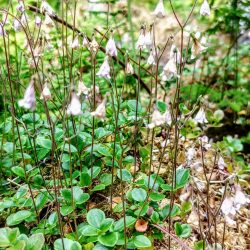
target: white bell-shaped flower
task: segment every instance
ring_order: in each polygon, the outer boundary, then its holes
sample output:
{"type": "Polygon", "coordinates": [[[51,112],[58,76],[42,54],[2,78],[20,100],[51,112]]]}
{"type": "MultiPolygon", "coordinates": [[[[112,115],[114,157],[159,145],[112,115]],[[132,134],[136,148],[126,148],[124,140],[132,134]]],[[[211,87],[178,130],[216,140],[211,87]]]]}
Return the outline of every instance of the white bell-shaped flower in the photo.
{"type": "Polygon", "coordinates": [[[13,25],[13,29],[16,31],[20,31],[22,27],[19,21],[15,18],[14,17],[13,25]]]}
{"type": "Polygon", "coordinates": [[[106,115],[106,106],[105,108],[106,104],[106,99],[104,99],[101,104],[97,107],[95,111],[91,112],[91,115],[99,119],[104,119],[106,115]]]}
{"type": "Polygon", "coordinates": [[[166,14],[164,6],[163,0],[159,0],[159,1],[153,13],[153,15],[159,18],[162,18],[166,16],[166,14]]]}
{"type": "Polygon", "coordinates": [[[99,45],[96,40],[94,36],[92,40],[89,44],[89,46],[92,52],[96,52],[98,50],[99,46],[99,45]]]}
{"type": "Polygon", "coordinates": [[[206,120],[206,115],[203,107],[202,106],[194,118],[194,122],[195,121],[198,123],[203,124],[208,123],[207,118],[206,120]]]}
{"type": "Polygon", "coordinates": [[[157,109],[155,109],[152,114],[152,119],[150,124],[148,124],[148,128],[151,129],[157,126],[159,126],[165,123],[166,121],[165,114],[161,114],[159,110],[157,109]]]}
{"type": "Polygon", "coordinates": [[[204,46],[203,46],[199,40],[195,38],[193,40],[193,44],[191,50],[191,59],[195,59],[197,57],[204,51],[208,48],[204,46]]]}
{"type": "Polygon", "coordinates": [[[78,86],[78,90],[77,95],[80,96],[81,94],[88,95],[89,91],[89,90],[82,81],[79,81],[78,86]]]}
{"type": "Polygon", "coordinates": [[[170,50],[170,58],[173,58],[175,62],[177,62],[179,65],[181,61],[181,55],[179,50],[173,43],[170,50]]]}
{"type": "Polygon", "coordinates": [[[140,32],[139,38],[138,39],[136,43],[136,48],[139,49],[144,49],[146,46],[146,41],[145,32],[143,28],[142,28],[140,32]]]}
{"type": "Polygon", "coordinates": [[[51,99],[51,94],[50,90],[48,86],[48,83],[46,82],[43,87],[43,88],[40,98],[42,100],[46,100],[46,101],[51,99]]]}
{"type": "Polygon", "coordinates": [[[19,106],[29,110],[32,111],[34,111],[36,107],[36,99],[35,94],[34,81],[32,80],[26,90],[25,89],[24,98],[20,100],[19,100],[18,104],[19,106]]]}
{"type": "Polygon", "coordinates": [[[45,16],[45,21],[44,22],[46,26],[50,28],[54,27],[54,23],[50,16],[46,13],[45,16]]]}
{"type": "Polygon", "coordinates": [[[81,103],[78,96],[73,92],[71,97],[71,101],[67,108],[67,115],[77,116],[82,115],[81,104],[81,103]]]}
{"type": "Polygon", "coordinates": [[[28,24],[29,20],[28,16],[24,11],[21,16],[20,20],[23,26],[26,26],[28,24]]]}
{"type": "Polygon", "coordinates": [[[83,42],[82,43],[83,47],[87,47],[88,48],[89,44],[88,37],[87,39],[86,34],[83,38],[83,42]]]}
{"type": "Polygon", "coordinates": [[[80,46],[78,36],[76,36],[72,42],[71,41],[70,48],[74,49],[78,49],[80,46]]]}
{"type": "Polygon", "coordinates": [[[226,166],[226,164],[223,158],[223,157],[220,156],[218,162],[218,168],[222,170],[224,170],[226,166]]]}
{"type": "Polygon", "coordinates": [[[164,66],[162,74],[161,73],[162,79],[163,81],[167,81],[171,79],[176,76],[177,76],[177,68],[175,60],[172,58],[171,57],[165,66],[164,66]]]}
{"type": "Polygon", "coordinates": [[[127,75],[133,75],[134,74],[134,70],[132,64],[128,61],[125,68],[125,71],[127,75]]]}
{"type": "Polygon", "coordinates": [[[204,0],[203,4],[201,6],[200,10],[200,14],[204,16],[210,16],[211,12],[210,7],[207,1],[208,0],[204,0]]]}
{"type": "Polygon", "coordinates": [[[35,19],[35,23],[37,27],[40,27],[42,23],[42,18],[41,20],[40,16],[36,16],[35,19]]]}
{"type": "Polygon", "coordinates": [[[46,13],[51,16],[55,16],[55,12],[51,6],[44,0],[42,0],[42,1],[41,5],[40,10],[42,13],[46,13]]]}
{"type": "Polygon", "coordinates": [[[152,35],[150,31],[148,31],[145,36],[145,46],[148,46],[146,47],[151,48],[153,44],[152,37],[152,35]]]}
{"type": "Polygon", "coordinates": [[[103,63],[100,68],[98,72],[97,71],[97,76],[109,79],[111,78],[110,75],[110,68],[108,60],[108,56],[106,56],[103,63]]]}
{"type": "Polygon", "coordinates": [[[156,65],[155,55],[154,54],[152,49],[150,53],[150,54],[147,60],[147,64],[150,65],[156,65]]]}
{"type": "Polygon", "coordinates": [[[112,57],[117,57],[117,53],[118,54],[115,42],[113,36],[111,36],[108,41],[106,45],[106,54],[111,56],[112,57]]]}

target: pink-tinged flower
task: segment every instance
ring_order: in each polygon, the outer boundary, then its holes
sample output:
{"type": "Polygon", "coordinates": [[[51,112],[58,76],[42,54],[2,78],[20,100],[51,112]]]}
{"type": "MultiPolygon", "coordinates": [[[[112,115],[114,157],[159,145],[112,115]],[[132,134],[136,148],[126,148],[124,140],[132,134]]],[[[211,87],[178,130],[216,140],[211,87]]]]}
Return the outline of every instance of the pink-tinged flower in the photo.
{"type": "Polygon", "coordinates": [[[15,31],[20,31],[22,27],[19,21],[15,18],[14,17],[13,28],[15,31]]]}
{"type": "Polygon", "coordinates": [[[152,114],[152,119],[150,124],[148,124],[148,128],[151,129],[152,129],[157,126],[159,126],[165,123],[166,123],[166,119],[165,114],[161,114],[158,109],[155,109],[152,114]]]}
{"type": "Polygon", "coordinates": [[[150,31],[148,31],[145,36],[145,46],[148,46],[146,47],[151,48],[153,44],[152,37],[152,35],[150,31]]]}
{"type": "Polygon", "coordinates": [[[196,152],[194,148],[192,147],[188,149],[186,156],[187,156],[187,160],[190,162],[194,157],[196,152]]]}
{"type": "Polygon", "coordinates": [[[24,1],[20,0],[16,8],[17,11],[21,12],[21,13],[25,11],[25,7],[23,2],[24,1]]]}
{"type": "Polygon", "coordinates": [[[72,93],[71,100],[71,101],[67,108],[67,115],[78,116],[83,114],[82,110],[81,109],[81,103],[78,96],[74,93],[72,93]]]}
{"type": "Polygon", "coordinates": [[[29,20],[28,16],[24,11],[21,16],[20,20],[23,26],[26,26],[27,25],[29,20]]]}
{"type": "Polygon", "coordinates": [[[83,39],[82,46],[83,44],[83,46],[88,48],[89,46],[89,41],[87,37],[86,38],[86,34],[83,39]]]}
{"type": "Polygon", "coordinates": [[[78,49],[80,46],[78,36],[76,36],[72,42],[71,41],[70,47],[73,49],[78,49]]]}
{"type": "Polygon", "coordinates": [[[48,86],[48,83],[46,82],[43,87],[43,88],[40,98],[41,100],[45,100],[46,101],[51,99],[51,94],[50,90],[48,86]]]}
{"type": "Polygon", "coordinates": [[[47,13],[45,15],[45,21],[44,22],[46,26],[50,28],[54,27],[54,22],[53,21],[47,13]]]}
{"type": "Polygon", "coordinates": [[[155,15],[157,17],[162,18],[166,16],[166,14],[164,6],[163,0],[159,0],[159,1],[153,13],[153,15],[155,15]]]}
{"type": "Polygon", "coordinates": [[[170,58],[173,58],[175,62],[177,62],[179,65],[181,60],[181,55],[179,50],[173,43],[170,50],[170,58]]]}
{"type": "Polygon", "coordinates": [[[156,65],[155,54],[154,55],[153,50],[151,50],[150,54],[147,60],[147,64],[150,65],[156,65]]]}
{"type": "Polygon", "coordinates": [[[106,99],[104,99],[101,104],[97,107],[95,111],[91,112],[91,115],[99,119],[105,119],[106,113],[106,106],[105,108],[106,103],[106,99]]]}
{"type": "Polygon", "coordinates": [[[98,72],[97,71],[97,76],[109,79],[111,78],[110,75],[110,68],[108,60],[108,57],[106,56],[103,63],[100,68],[98,72]]]}
{"type": "Polygon", "coordinates": [[[112,58],[113,56],[117,57],[117,53],[118,54],[115,42],[112,36],[111,36],[108,41],[106,45],[106,54],[111,56],[112,58]]]}
{"type": "Polygon", "coordinates": [[[78,90],[77,95],[80,96],[81,94],[88,95],[89,91],[89,90],[84,84],[82,81],[79,81],[78,86],[78,90]]]}
{"type": "Polygon", "coordinates": [[[223,158],[223,157],[220,156],[218,162],[218,168],[222,170],[224,170],[226,166],[226,164],[223,158]]]}
{"type": "Polygon", "coordinates": [[[177,76],[177,68],[175,60],[172,58],[171,57],[165,66],[164,66],[162,74],[161,73],[162,79],[163,81],[167,81],[171,79],[176,76],[177,76]]]}
{"type": "Polygon", "coordinates": [[[140,34],[138,39],[136,43],[136,48],[139,49],[144,49],[146,46],[146,41],[145,32],[144,28],[141,28],[140,34]]]}
{"type": "Polygon", "coordinates": [[[201,124],[208,123],[207,118],[206,120],[206,115],[203,107],[202,106],[194,118],[194,122],[195,120],[196,122],[201,124]]]}
{"type": "Polygon", "coordinates": [[[6,34],[6,32],[4,28],[4,25],[1,21],[0,23],[0,36],[5,36],[6,34]]]}
{"type": "Polygon", "coordinates": [[[132,75],[134,74],[134,70],[132,64],[128,61],[126,65],[125,71],[127,73],[125,74],[132,75]]]}
{"type": "Polygon", "coordinates": [[[45,13],[51,16],[55,16],[55,13],[52,7],[44,0],[42,0],[41,7],[40,6],[40,11],[43,13],[45,13]]]}
{"type": "Polygon", "coordinates": [[[36,107],[36,101],[35,94],[34,81],[32,80],[26,90],[25,89],[24,98],[20,100],[19,100],[18,104],[19,106],[29,110],[32,111],[34,111],[36,107]]]}
{"type": "Polygon", "coordinates": [[[209,138],[206,136],[202,136],[200,139],[203,147],[207,150],[210,148],[211,148],[211,144],[209,142],[209,138]]]}
{"type": "Polygon", "coordinates": [[[204,46],[198,39],[194,37],[193,42],[193,44],[191,50],[191,59],[194,59],[200,55],[201,53],[207,49],[208,48],[204,46]]]}
{"type": "Polygon", "coordinates": [[[92,52],[96,52],[98,50],[99,46],[99,45],[96,40],[95,37],[93,37],[91,42],[89,44],[90,49],[92,52]]]}
{"type": "Polygon", "coordinates": [[[42,19],[38,16],[36,16],[35,19],[35,23],[37,27],[40,27],[42,23],[42,19]]]}
{"type": "Polygon", "coordinates": [[[203,4],[201,6],[200,10],[200,14],[204,16],[210,16],[211,13],[209,4],[208,4],[207,0],[204,0],[203,4]]]}

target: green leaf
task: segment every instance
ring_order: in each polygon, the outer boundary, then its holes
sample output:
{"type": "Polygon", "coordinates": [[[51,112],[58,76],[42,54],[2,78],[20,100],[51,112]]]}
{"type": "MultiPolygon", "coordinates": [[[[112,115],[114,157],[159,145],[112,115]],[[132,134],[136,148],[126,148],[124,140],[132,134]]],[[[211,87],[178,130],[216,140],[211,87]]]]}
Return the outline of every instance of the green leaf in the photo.
{"type": "Polygon", "coordinates": [[[18,237],[20,233],[18,228],[12,228],[14,229],[8,228],[0,228],[0,246],[1,248],[5,248],[9,246],[10,246],[11,243],[15,242],[17,237],[18,237]]]}
{"type": "MultiPolygon", "coordinates": [[[[161,188],[165,191],[172,191],[172,186],[167,184],[161,184],[161,188]]],[[[174,190],[174,189],[173,188],[173,190],[174,190]]]]}
{"type": "Polygon", "coordinates": [[[104,190],[105,189],[105,185],[103,184],[98,184],[100,185],[96,185],[92,190],[93,191],[97,191],[104,190]]]}
{"type": "MultiPolygon", "coordinates": [[[[99,174],[101,170],[101,168],[96,166],[94,166],[93,169],[93,178],[96,178],[99,174]]],[[[88,173],[90,177],[91,175],[91,169],[92,168],[88,169],[88,173]]]]}
{"type": "Polygon", "coordinates": [[[26,250],[26,244],[24,240],[18,240],[13,246],[8,248],[8,250],[26,250]]]}
{"type": "Polygon", "coordinates": [[[115,221],[111,218],[107,218],[106,220],[105,218],[101,225],[100,230],[103,232],[107,232],[113,224],[114,222],[115,221]]]}
{"type": "Polygon", "coordinates": [[[150,216],[150,220],[151,219],[153,223],[158,223],[160,221],[159,214],[155,211],[153,211],[152,215],[150,216]]]}
{"type": "Polygon", "coordinates": [[[160,193],[151,193],[150,196],[149,196],[152,201],[157,201],[155,202],[160,201],[165,198],[165,195],[160,193]]]}
{"type": "MultiPolygon", "coordinates": [[[[124,217],[120,219],[115,223],[114,230],[115,231],[119,232],[124,230],[124,217]]],[[[126,216],[125,218],[126,224],[126,228],[128,228],[133,225],[136,221],[136,218],[135,218],[131,216],[126,216]]]]}
{"type": "Polygon", "coordinates": [[[20,224],[22,222],[31,216],[33,214],[29,211],[23,210],[10,215],[9,217],[8,215],[6,222],[8,226],[12,226],[20,224]]]}
{"type": "Polygon", "coordinates": [[[112,181],[112,174],[105,173],[100,176],[100,180],[101,184],[105,184],[103,185],[107,186],[111,185],[112,181]]]}
{"type": "Polygon", "coordinates": [[[99,243],[97,243],[95,247],[94,246],[93,250],[108,250],[110,249],[106,247],[99,243]]]}
{"type": "Polygon", "coordinates": [[[175,229],[176,235],[182,238],[186,238],[190,236],[191,234],[191,229],[190,225],[186,224],[181,224],[178,222],[176,222],[175,225],[175,229]]]}
{"type": "Polygon", "coordinates": [[[72,197],[71,190],[67,189],[64,189],[60,190],[60,191],[62,195],[65,200],[65,201],[70,202],[72,201],[72,197]]]}
{"type": "MultiPolygon", "coordinates": [[[[136,110],[136,104],[137,106],[136,102],[137,104],[136,100],[128,100],[127,103],[128,109],[131,111],[135,112],[136,110]]],[[[142,104],[138,103],[138,112],[140,113],[142,109],[141,105],[142,104]]]]}
{"type": "Polygon", "coordinates": [[[135,237],[134,238],[133,242],[136,247],[138,248],[142,248],[151,247],[151,243],[152,245],[151,241],[145,236],[143,235],[139,235],[135,237]]]}
{"type": "Polygon", "coordinates": [[[99,209],[91,209],[87,214],[87,222],[92,226],[99,229],[100,228],[102,224],[105,219],[105,215],[103,211],[99,209]]]}
{"type": "Polygon", "coordinates": [[[64,237],[62,241],[62,239],[57,239],[54,243],[54,250],[82,250],[82,248],[80,244],[76,241],[75,241],[65,238],[64,237]],[[64,249],[63,247],[64,244],[64,249]]]}
{"type": "Polygon", "coordinates": [[[112,156],[112,155],[109,151],[108,147],[105,146],[101,144],[97,144],[99,145],[96,145],[96,149],[98,153],[104,156],[112,156]]]}
{"type": "Polygon", "coordinates": [[[87,193],[84,193],[82,189],[78,187],[73,187],[73,198],[76,204],[81,204],[87,201],[90,197],[91,196],[87,193]]]}
{"type": "MultiPolygon", "coordinates": [[[[162,209],[163,210],[159,212],[162,218],[164,219],[169,216],[170,212],[170,204],[168,204],[162,209]]],[[[173,217],[177,215],[178,213],[179,215],[180,210],[178,206],[175,204],[174,204],[171,210],[171,217],[173,217]]]]}
{"type": "Polygon", "coordinates": [[[85,172],[81,173],[80,178],[80,184],[82,187],[86,187],[90,186],[91,182],[91,179],[89,174],[87,173],[83,173],[85,172]]]}
{"type": "Polygon", "coordinates": [[[41,233],[37,233],[39,234],[34,234],[28,239],[27,244],[27,250],[41,250],[44,244],[45,240],[44,235],[41,233]]]}
{"type": "Polygon", "coordinates": [[[68,215],[74,211],[74,208],[72,206],[66,205],[62,205],[61,210],[60,211],[63,216],[67,216],[68,215]]]}
{"type": "Polygon", "coordinates": [[[201,250],[205,249],[205,243],[202,239],[201,241],[195,242],[194,246],[194,250],[201,250]]]}
{"type": "Polygon", "coordinates": [[[13,167],[11,169],[14,174],[20,177],[25,177],[25,173],[24,168],[17,166],[13,167]]]}
{"type": "Polygon", "coordinates": [[[94,236],[98,235],[99,230],[98,229],[94,227],[89,225],[86,225],[82,227],[79,229],[79,232],[81,235],[86,237],[87,236],[94,236]]]}
{"type": "Polygon", "coordinates": [[[36,139],[36,143],[41,147],[46,149],[51,150],[52,146],[52,141],[48,139],[46,139],[43,137],[39,137],[36,139]]]}
{"type": "Polygon", "coordinates": [[[123,181],[128,182],[130,183],[132,179],[132,176],[130,172],[126,169],[122,169],[122,175],[121,177],[120,170],[117,171],[117,177],[123,181]]]}
{"type": "Polygon", "coordinates": [[[48,194],[46,193],[40,193],[36,198],[35,203],[36,207],[38,210],[43,208],[46,203],[47,203],[48,199],[48,194]]]}
{"type": "Polygon", "coordinates": [[[147,197],[147,193],[144,189],[140,188],[135,188],[133,189],[131,195],[132,193],[132,198],[136,201],[141,202],[145,201],[146,197],[147,197]]]}
{"type": "Polygon", "coordinates": [[[158,100],[157,103],[157,109],[162,113],[166,112],[167,108],[167,104],[164,102],[158,100]]]}
{"type": "Polygon", "coordinates": [[[190,172],[188,169],[177,169],[176,174],[176,189],[182,188],[183,187],[187,184],[189,180],[190,172]]]}
{"type": "Polygon", "coordinates": [[[116,243],[118,240],[118,234],[115,232],[110,232],[112,233],[107,233],[104,235],[100,235],[98,238],[98,240],[102,245],[110,247],[114,247],[116,243]]]}
{"type": "Polygon", "coordinates": [[[63,152],[68,152],[69,154],[69,152],[73,153],[77,153],[77,148],[71,144],[65,143],[65,145],[62,145],[61,149],[65,151],[63,152]]]}

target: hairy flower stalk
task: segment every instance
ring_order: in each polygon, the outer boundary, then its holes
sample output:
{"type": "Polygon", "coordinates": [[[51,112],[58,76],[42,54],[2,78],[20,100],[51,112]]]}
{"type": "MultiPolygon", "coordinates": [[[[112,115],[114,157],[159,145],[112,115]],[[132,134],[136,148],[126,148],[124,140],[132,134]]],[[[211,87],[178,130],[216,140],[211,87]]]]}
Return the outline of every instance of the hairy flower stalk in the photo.
{"type": "Polygon", "coordinates": [[[162,18],[166,16],[166,14],[164,6],[163,0],[159,0],[159,1],[153,13],[153,15],[159,18],[162,18]]]}
{"type": "Polygon", "coordinates": [[[201,6],[200,10],[200,14],[204,16],[210,16],[211,12],[210,7],[207,1],[208,0],[204,0],[204,1],[201,6]]]}
{"type": "Polygon", "coordinates": [[[34,80],[32,79],[28,86],[26,90],[25,89],[24,98],[20,100],[19,100],[18,104],[19,106],[31,111],[34,111],[36,107],[36,99],[35,95],[34,80]]]}
{"type": "Polygon", "coordinates": [[[67,113],[68,115],[77,116],[82,115],[83,113],[81,109],[81,103],[78,96],[73,92],[71,96],[71,101],[67,108],[67,113]]]}

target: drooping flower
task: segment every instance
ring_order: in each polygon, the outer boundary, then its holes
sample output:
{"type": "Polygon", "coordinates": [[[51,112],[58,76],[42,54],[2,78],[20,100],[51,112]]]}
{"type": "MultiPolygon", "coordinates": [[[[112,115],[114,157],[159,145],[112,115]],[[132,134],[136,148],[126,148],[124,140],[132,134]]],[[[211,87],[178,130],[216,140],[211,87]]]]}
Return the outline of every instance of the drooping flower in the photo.
{"type": "Polygon", "coordinates": [[[145,46],[149,48],[151,48],[153,44],[151,31],[148,31],[145,36],[145,46]]]}
{"type": "Polygon", "coordinates": [[[68,106],[67,109],[67,113],[68,115],[77,116],[82,115],[81,104],[81,103],[78,96],[73,92],[71,97],[71,101],[68,106]]]}
{"type": "Polygon", "coordinates": [[[117,53],[118,54],[115,42],[113,36],[111,35],[106,45],[106,54],[111,56],[111,57],[115,56],[113,57],[117,57],[117,53]]]}
{"type": "Polygon", "coordinates": [[[42,23],[42,19],[38,16],[36,16],[35,19],[35,23],[37,27],[40,27],[42,23]]]}
{"type": "Polygon", "coordinates": [[[89,46],[92,52],[96,52],[99,47],[99,45],[96,40],[95,37],[93,37],[91,43],[90,41],[89,46]]]}
{"type": "Polygon", "coordinates": [[[19,0],[19,2],[16,8],[17,11],[21,12],[21,13],[25,11],[25,7],[23,1],[21,0],[19,0]]]}
{"type": "Polygon", "coordinates": [[[165,123],[166,123],[166,119],[165,114],[161,114],[159,110],[157,109],[155,109],[152,114],[152,119],[150,124],[148,124],[148,128],[151,129],[152,129],[157,126],[159,126],[165,123]]]}
{"type": "Polygon", "coordinates": [[[204,51],[208,48],[206,47],[195,37],[193,39],[193,44],[191,50],[191,59],[195,59],[197,57],[204,51]]]}
{"type": "Polygon", "coordinates": [[[14,17],[13,25],[13,29],[16,31],[20,31],[21,27],[22,27],[19,21],[15,18],[14,17]]]}
{"type": "Polygon", "coordinates": [[[47,13],[45,15],[45,21],[44,22],[46,26],[50,28],[54,27],[54,22],[53,21],[47,13]]]}
{"type": "Polygon", "coordinates": [[[6,34],[6,32],[4,28],[4,25],[1,21],[0,23],[0,36],[5,36],[6,34]]]}
{"type": "Polygon", "coordinates": [[[78,84],[78,90],[77,95],[80,96],[81,94],[88,95],[89,91],[89,90],[84,84],[82,81],[79,81],[78,84]]]}
{"type": "Polygon", "coordinates": [[[31,80],[31,81],[28,86],[26,90],[25,89],[24,98],[20,100],[19,100],[18,104],[19,106],[29,110],[32,111],[34,111],[36,106],[35,90],[34,85],[34,80],[31,80]]]}
{"type": "Polygon", "coordinates": [[[110,68],[108,60],[108,56],[106,56],[103,63],[100,68],[98,72],[97,71],[97,76],[109,79],[111,78],[110,75],[110,68]]]}
{"type": "Polygon", "coordinates": [[[48,84],[46,81],[45,84],[44,84],[42,92],[40,98],[41,100],[45,100],[46,101],[51,99],[51,94],[50,90],[48,86],[48,84]]]}
{"type": "Polygon", "coordinates": [[[88,38],[87,38],[85,34],[83,40],[82,44],[83,46],[88,48],[89,44],[88,38]]]}
{"type": "Polygon", "coordinates": [[[145,43],[146,41],[145,32],[144,28],[141,28],[140,34],[138,39],[136,43],[136,48],[139,49],[144,49],[146,47],[146,43],[145,43]]]}
{"type": "Polygon", "coordinates": [[[76,36],[72,42],[71,41],[70,48],[74,49],[78,49],[80,46],[78,36],[76,36]]]}
{"type": "Polygon", "coordinates": [[[134,74],[134,70],[132,65],[129,60],[126,65],[125,70],[126,74],[130,75],[134,74]]]}
{"type": "Polygon", "coordinates": [[[150,65],[156,65],[155,57],[155,53],[154,55],[153,50],[151,50],[150,54],[147,60],[147,64],[150,65]]]}
{"type": "Polygon", "coordinates": [[[95,111],[91,112],[91,115],[99,119],[104,119],[106,115],[106,106],[105,108],[106,102],[106,97],[102,102],[96,109],[95,111]]]}
{"type": "Polygon", "coordinates": [[[164,6],[163,0],[159,0],[159,1],[153,13],[153,15],[154,15],[159,18],[162,18],[166,16],[166,14],[164,6]]]}
{"type": "Polygon", "coordinates": [[[40,10],[42,13],[46,13],[51,16],[55,16],[55,13],[52,7],[44,0],[42,0],[42,1],[41,5],[40,10]]]}
{"type": "Polygon", "coordinates": [[[220,156],[218,162],[218,168],[222,170],[224,170],[224,169],[226,166],[226,164],[223,158],[223,157],[220,156]]]}
{"type": "Polygon", "coordinates": [[[173,43],[170,50],[170,58],[173,58],[175,62],[177,62],[179,65],[181,61],[181,55],[179,50],[173,43]]]}
{"type": "Polygon", "coordinates": [[[26,26],[27,25],[29,20],[28,16],[24,11],[21,16],[20,20],[23,26],[26,26]]]}
{"type": "Polygon", "coordinates": [[[176,76],[177,76],[177,68],[175,60],[172,58],[171,57],[165,66],[164,66],[162,74],[161,73],[162,79],[163,81],[167,81],[171,79],[176,76]]]}
{"type": "Polygon", "coordinates": [[[203,107],[202,106],[194,118],[194,122],[195,120],[196,122],[201,124],[208,123],[207,118],[206,120],[206,115],[203,107]]]}
{"type": "Polygon", "coordinates": [[[194,148],[192,147],[188,149],[187,154],[187,160],[190,162],[194,157],[196,152],[194,148]]]}
{"type": "Polygon", "coordinates": [[[204,0],[203,4],[201,6],[200,10],[200,14],[204,16],[210,16],[211,12],[210,7],[207,1],[208,0],[204,0]]]}

